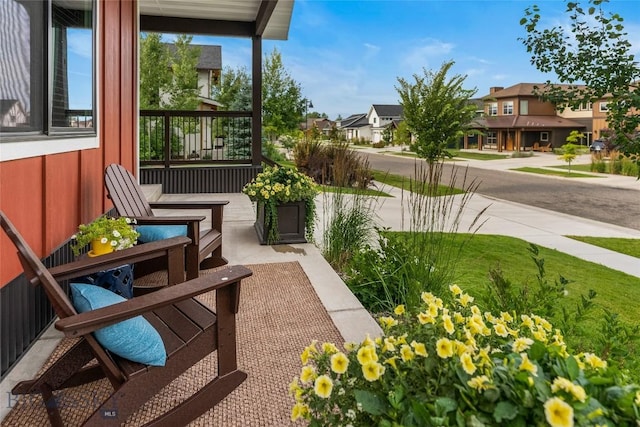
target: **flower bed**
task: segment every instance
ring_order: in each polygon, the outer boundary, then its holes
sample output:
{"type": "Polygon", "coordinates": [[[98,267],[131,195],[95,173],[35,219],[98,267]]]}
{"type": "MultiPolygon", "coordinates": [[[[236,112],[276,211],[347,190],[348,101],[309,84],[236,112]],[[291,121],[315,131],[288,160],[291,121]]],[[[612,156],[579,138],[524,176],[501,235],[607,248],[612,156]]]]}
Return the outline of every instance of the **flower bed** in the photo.
{"type": "Polygon", "coordinates": [[[635,426],[640,418],[640,386],[626,383],[623,375],[593,354],[587,353],[572,355],[568,353],[561,333],[544,318],[503,312],[498,316],[480,311],[469,295],[454,284],[451,288],[454,303],[448,306],[431,293],[422,293],[422,305],[417,313],[406,311],[404,306],[397,306],[394,315],[378,318],[385,334],[374,340],[368,338],[359,344],[345,344],[343,351],[330,343],[311,343],[300,356],[304,367],[289,387],[296,400],[292,410],[292,420],[305,419],[312,425],[391,426],[403,425],[448,426],[480,426],[501,425],[520,426],[549,425],[553,427],[581,425],[590,426],[635,426]]]}

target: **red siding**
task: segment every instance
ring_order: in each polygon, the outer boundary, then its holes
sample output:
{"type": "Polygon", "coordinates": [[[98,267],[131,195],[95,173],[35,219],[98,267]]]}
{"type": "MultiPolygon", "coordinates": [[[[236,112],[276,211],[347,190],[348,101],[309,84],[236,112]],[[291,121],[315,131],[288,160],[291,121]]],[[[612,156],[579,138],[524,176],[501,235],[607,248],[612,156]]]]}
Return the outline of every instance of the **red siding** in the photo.
{"type": "MultiPolygon", "coordinates": [[[[138,117],[137,108],[137,59],[136,55],[138,38],[136,4],[135,0],[104,0],[99,2],[101,20],[98,51],[102,54],[98,76],[100,96],[100,148],[11,161],[0,162],[0,207],[24,236],[39,256],[44,257],[74,233],[79,223],[87,222],[110,209],[112,204],[106,197],[103,178],[104,168],[113,161],[123,164],[127,169],[134,170],[137,162],[135,129],[138,117]]],[[[0,239],[0,288],[22,271],[13,248],[3,235],[0,239]]]]}

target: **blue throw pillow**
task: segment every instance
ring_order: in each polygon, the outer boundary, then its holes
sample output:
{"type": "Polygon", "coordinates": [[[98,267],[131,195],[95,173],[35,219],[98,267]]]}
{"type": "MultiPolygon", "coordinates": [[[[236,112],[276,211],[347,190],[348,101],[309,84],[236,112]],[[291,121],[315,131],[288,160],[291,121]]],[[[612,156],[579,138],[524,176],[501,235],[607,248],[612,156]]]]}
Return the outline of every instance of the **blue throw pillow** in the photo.
{"type": "MultiPolygon", "coordinates": [[[[119,356],[132,361],[154,366],[164,366],[166,362],[166,351],[161,337],[152,325],[141,315],[100,329],[94,332],[95,337],[105,349],[119,356]]],[[[71,283],[71,289],[73,304],[76,309],[80,313],[109,306],[127,300],[122,297],[106,289],[94,285],[78,283],[71,283]]]]}
{"type": "Polygon", "coordinates": [[[187,225],[141,225],[136,227],[136,231],[141,234],[137,239],[142,243],[146,243],[181,236],[187,236],[187,225]]]}

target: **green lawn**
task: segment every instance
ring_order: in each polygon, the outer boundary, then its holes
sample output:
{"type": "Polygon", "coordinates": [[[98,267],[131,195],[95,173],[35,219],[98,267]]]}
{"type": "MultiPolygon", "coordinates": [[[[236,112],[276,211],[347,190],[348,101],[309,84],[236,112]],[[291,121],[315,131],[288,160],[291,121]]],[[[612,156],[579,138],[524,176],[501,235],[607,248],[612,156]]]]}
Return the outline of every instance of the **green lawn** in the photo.
{"type": "MultiPolygon", "coordinates": [[[[589,289],[594,289],[597,293],[596,303],[619,314],[626,323],[635,325],[640,317],[640,304],[630,304],[630,301],[638,301],[640,297],[640,278],[633,276],[550,249],[540,247],[540,258],[544,259],[548,279],[554,281],[560,274],[569,280],[567,301],[572,309],[582,294],[586,295],[589,289]]],[[[488,281],[488,271],[499,265],[507,278],[515,284],[529,283],[535,285],[537,270],[527,250],[529,244],[523,240],[504,236],[484,235],[477,234],[463,246],[461,258],[457,267],[457,283],[472,295],[479,296],[485,294],[488,281]]]]}
{"type": "Polygon", "coordinates": [[[584,236],[565,236],[576,240],[597,246],[617,252],[638,258],[640,258],[640,238],[636,239],[622,238],[608,238],[584,236]]]}
{"type": "Polygon", "coordinates": [[[538,168],[530,167],[522,167],[520,168],[515,168],[510,170],[519,171],[544,175],[548,175],[564,177],[569,178],[603,178],[600,176],[594,175],[581,173],[577,173],[573,172],[573,166],[572,168],[572,172],[570,173],[562,171],[555,171],[551,169],[538,168]]]}
{"type": "Polygon", "coordinates": [[[459,158],[469,159],[476,160],[497,160],[502,159],[509,158],[509,155],[490,153],[472,152],[456,150],[448,150],[454,157],[459,158]]]}
{"type": "MultiPolygon", "coordinates": [[[[374,179],[375,180],[382,183],[386,185],[392,186],[403,189],[406,191],[410,191],[411,187],[411,180],[408,178],[403,176],[391,174],[385,172],[373,170],[375,171],[372,171],[374,179]]],[[[438,195],[448,195],[461,194],[465,191],[456,188],[452,189],[444,185],[439,185],[438,195]]]]}

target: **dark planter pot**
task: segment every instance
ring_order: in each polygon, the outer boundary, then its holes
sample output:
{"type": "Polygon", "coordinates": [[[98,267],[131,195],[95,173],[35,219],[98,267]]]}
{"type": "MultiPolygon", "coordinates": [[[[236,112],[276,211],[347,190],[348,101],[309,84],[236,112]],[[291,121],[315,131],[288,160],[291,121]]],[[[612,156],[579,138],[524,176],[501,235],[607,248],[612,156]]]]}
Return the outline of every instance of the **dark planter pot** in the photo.
{"type": "MultiPolygon", "coordinates": [[[[305,232],[305,228],[306,206],[304,201],[281,204],[277,208],[278,222],[279,240],[271,244],[306,243],[305,232]]],[[[265,229],[265,215],[264,204],[258,202],[257,218],[254,226],[261,244],[267,244],[268,230],[265,229]]]]}

